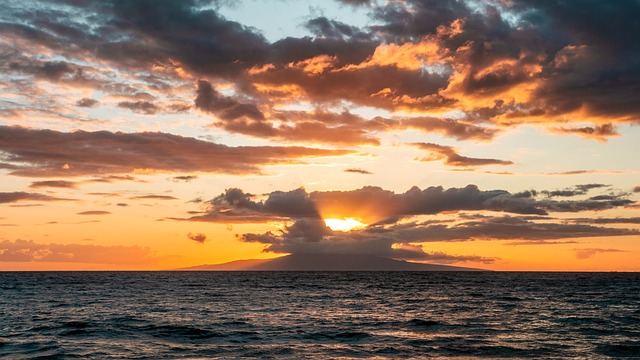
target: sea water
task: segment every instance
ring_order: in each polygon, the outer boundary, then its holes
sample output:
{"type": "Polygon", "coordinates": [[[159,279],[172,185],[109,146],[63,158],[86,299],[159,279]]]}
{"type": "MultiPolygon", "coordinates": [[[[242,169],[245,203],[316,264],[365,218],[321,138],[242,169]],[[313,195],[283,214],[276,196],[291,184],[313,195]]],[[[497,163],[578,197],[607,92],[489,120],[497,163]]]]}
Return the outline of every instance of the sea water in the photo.
{"type": "Polygon", "coordinates": [[[0,274],[0,359],[101,359],[288,358],[293,359],[368,358],[589,358],[640,357],[640,273],[412,272],[5,272],[0,274]]]}

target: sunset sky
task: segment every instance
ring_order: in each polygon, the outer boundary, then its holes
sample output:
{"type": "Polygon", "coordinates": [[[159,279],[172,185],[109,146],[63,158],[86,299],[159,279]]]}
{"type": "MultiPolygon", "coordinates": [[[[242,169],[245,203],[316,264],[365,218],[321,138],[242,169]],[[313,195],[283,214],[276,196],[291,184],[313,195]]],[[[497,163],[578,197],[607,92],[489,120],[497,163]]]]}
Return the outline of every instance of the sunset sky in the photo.
{"type": "Polygon", "coordinates": [[[640,1],[450,0],[233,1],[115,0],[0,1],[0,270],[167,269],[300,253],[367,254],[411,261],[504,270],[640,271],[640,1]]]}

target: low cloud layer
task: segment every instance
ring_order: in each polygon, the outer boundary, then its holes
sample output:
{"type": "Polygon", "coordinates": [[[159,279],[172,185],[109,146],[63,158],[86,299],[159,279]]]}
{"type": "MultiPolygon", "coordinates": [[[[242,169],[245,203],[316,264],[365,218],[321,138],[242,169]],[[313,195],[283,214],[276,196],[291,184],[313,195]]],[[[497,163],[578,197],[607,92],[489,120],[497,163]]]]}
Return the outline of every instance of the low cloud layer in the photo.
{"type": "MultiPolygon", "coordinates": [[[[483,240],[517,240],[535,243],[573,238],[633,235],[640,234],[639,230],[614,228],[555,221],[554,217],[544,216],[551,212],[580,212],[624,206],[633,202],[629,200],[603,198],[597,199],[556,201],[541,192],[529,191],[513,194],[503,190],[484,191],[470,185],[463,188],[432,187],[422,190],[416,187],[399,194],[376,187],[370,187],[349,191],[319,191],[308,193],[302,188],[286,192],[278,191],[258,196],[233,188],[211,200],[206,213],[193,216],[187,220],[223,223],[246,223],[283,222],[288,224],[282,230],[238,235],[241,241],[265,244],[264,251],[279,253],[360,253],[404,259],[434,260],[434,254],[415,244],[430,242],[483,240]],[[356,218],[369,224],[365,228],[346,231],[335,231],[325,225],[324,218],[356,218]],[[443,213],[455,214],[465,210],[501,212],[514,215],[498,216],[458,214],[457,220],[441,221],[408,220],[418,217],[443,213]]],[[[441,263],[471,261],[490,263],[493,259],[470,256],[466,258],[441,255],[441,263]]],[[[585,192],[605,186],[598,184],[576,185],[577,191],[585,192]]]]}
{"type": "Polygon", "coordinates": [[[67,133],[50,130],[39,130],[14,127],[0,126],[0,150],[4,155],[1,161],[11,165],[10,175],[39,177],[60,176],[77,176],[103,174],[132,173],[137,171],[206,172],[233,174],[260,174],[263,166],[275,164],[300,163],[306,158],[346,155],[353,152],[345,150],[318,149],[305,147],[260,146],[231,147],[187,137],[158,132],[130,133],[110,132],[106,131],[92,132],[79,131],[67,133]]]}
{"type": "Polygon", "coordinates": [[[67,201],[72,199],[58,198],[51,196],[43,194],[23,192],[0,192],[0,204],[8,203],[12,203],[26,201],[39,201],[43,202],[52,201],[67,201]]]}
{"type": "Polygon", "coordinates": [[[136,246],[110,246],[75,244],[43,244],[28,240],[17,240],[13,241],[5,240],[0,242],[0,261],[7,262],[61,262],[95,264],[126,265],[136,266],[145,265],[153,265],[156,261],[150,249],[136,246]]]}
{"type": "Polygon", "coordinates": [[[591,258],[597,255],[597,254],[610,253],[614,253],[625,252],[625,251],[617,249],[591,248],[581,248],[577,249],[574,249],[575,257],[580,260],[583,260],[591,258]]]}

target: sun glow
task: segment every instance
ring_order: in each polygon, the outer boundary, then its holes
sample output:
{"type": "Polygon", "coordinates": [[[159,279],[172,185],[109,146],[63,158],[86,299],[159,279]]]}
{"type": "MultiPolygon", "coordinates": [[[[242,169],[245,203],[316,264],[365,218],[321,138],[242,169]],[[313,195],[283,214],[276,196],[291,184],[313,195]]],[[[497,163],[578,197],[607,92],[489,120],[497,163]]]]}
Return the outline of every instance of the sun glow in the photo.
{"type": "Polygon", "coordinates": [[[366,227],[367,225],[358,220],[353,218],[345,218],[341,219],[335,218],[328,218],[324,220],[326,225],[331,229],[335,231],[347,231],[361,229],[366,227]]]}

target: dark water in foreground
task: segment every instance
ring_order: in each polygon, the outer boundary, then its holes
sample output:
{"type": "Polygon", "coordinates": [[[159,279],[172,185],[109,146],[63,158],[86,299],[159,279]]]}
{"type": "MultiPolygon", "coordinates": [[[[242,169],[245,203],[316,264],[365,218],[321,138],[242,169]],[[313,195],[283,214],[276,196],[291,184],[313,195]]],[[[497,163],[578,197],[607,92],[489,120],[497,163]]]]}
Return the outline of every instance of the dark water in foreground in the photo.
{"type": "Polygon", "coordinates": [[[127,272],[43,272],[39,273],[0,273],[0,358],[20,359],[113,358],[337,358],[411,358],[448,357],[471,358],[604,358],[623,357],[640,358],[640,273],[419,273],[315,273],[127,272]]]}

